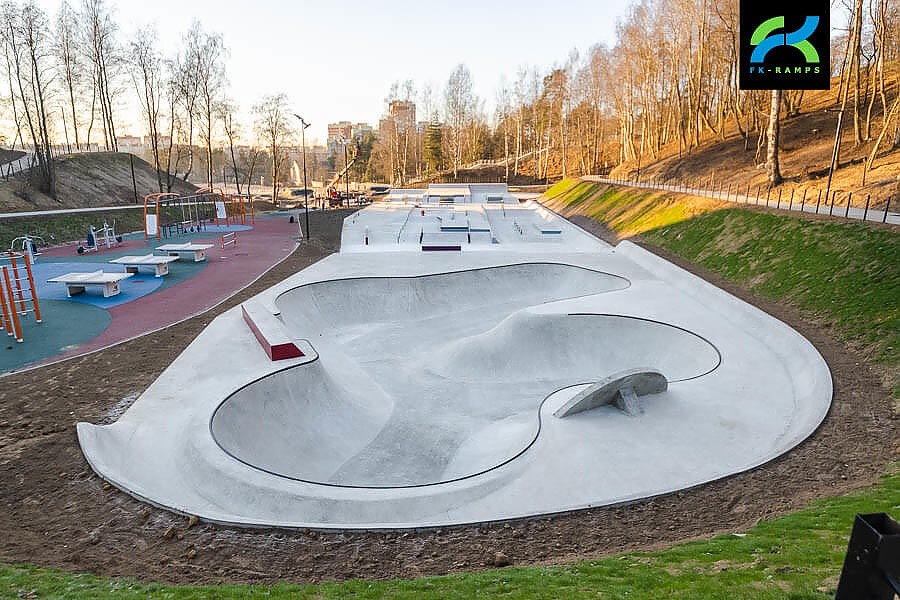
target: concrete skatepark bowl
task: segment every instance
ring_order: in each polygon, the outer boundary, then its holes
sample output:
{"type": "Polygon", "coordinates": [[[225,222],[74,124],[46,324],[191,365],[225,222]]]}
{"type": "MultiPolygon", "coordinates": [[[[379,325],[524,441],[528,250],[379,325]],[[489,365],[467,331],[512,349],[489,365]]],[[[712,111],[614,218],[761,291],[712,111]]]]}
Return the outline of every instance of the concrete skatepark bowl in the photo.
{"type": "Polygon", "coordinates": [[[517,518],[629,501],[697,485],[757,466],[791,449],[815,430],[829,409],[832,379],[816,348],[786,325],[628,242],[610,247],[531,202],[521,204],[497,186],[435,187],[362,210],[346,219],[341,250],[252,299],[304,356],[272,362],[236,307],[215,320],[115,424],[104,426],[79,423],[78,434],[85,456],[100,475],[138,498],[211,521],[244,525],[329,528],[398,528],[440,526],[517,518]],[[447,246],[448,218],[461,250],[430,252],[426,244],[447,246]],[[482,234],[487,223],[489,235],[460,238],[460,230],[482,234]],[[217,369],[206,368],[215,353],[217,369]]]}

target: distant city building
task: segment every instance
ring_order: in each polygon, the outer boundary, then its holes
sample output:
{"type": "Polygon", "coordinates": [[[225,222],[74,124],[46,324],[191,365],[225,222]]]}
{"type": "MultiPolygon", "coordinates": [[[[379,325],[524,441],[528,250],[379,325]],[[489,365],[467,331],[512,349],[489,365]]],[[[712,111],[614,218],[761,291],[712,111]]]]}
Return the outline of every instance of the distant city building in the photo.
{"type": "Polygon", "coordinates": [[[146,148],[143,137],[125,135],[125,136],[117,136],[117,146],[119,152],[135,154],[136,156],[142,156],[146,148]]]}
{"type": "Polygon", "coordinates": [[[406,100],[396,100],[389,103],[388,117],[394,121],[399,131],[405,131],[406,129],[415,127],[416,121],[416,106],[414,102],[406,100]]]}
{"type": "Polygon", "coordinates": [[[374,133],[374,128],[370,124],[366,123],[358,123],[353,126],[351,134],[352,137],[357,140],[361,140],[368,134],[374,133]]]}
{"type": "Polygon", "coordinates": [[[352,135],[353,125],[350,121],[340,121],[340,122],[328,124],[328,140],[336,139],[342,136],[349,139],[352,135]]]}
{"type": "Polygon", "coordinates": [[[341,140],[348,140],[352,138],[353,128],[353,124],[348,121],[340,121],[340,122],[328,124],[327,147],[330,152],[338,152],[341,148],[341,140]]]}

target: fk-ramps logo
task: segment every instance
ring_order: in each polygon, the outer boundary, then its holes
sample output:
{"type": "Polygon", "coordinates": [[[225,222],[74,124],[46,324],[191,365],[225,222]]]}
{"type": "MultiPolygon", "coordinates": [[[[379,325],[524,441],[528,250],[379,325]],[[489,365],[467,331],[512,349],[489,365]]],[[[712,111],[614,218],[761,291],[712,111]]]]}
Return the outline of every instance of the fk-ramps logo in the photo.
{"type": "Polygon", "coordinates": [[[830,11],[829,0],[805,0],[796,2],[741,0],[740,33],[741,50],[740,73],[740,89],[828,89],[830,84],[830,11]]]}

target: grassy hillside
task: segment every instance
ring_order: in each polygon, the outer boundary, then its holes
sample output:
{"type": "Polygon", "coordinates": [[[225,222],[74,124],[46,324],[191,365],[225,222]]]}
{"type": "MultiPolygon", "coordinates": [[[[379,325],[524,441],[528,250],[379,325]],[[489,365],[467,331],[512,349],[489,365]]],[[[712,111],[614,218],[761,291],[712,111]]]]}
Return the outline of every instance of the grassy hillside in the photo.
{"type": "Polygon", "coordinates": [[[707,212],[728,207],[730,203],[693,196],[690,202],[685,202],[666,192],[662,192],[613,187],[571,179],[566,179],[552,186],[544,195],[550,207],[565,215],[578,214],[597,220],[609,228],[620,238],[630,237],[650,230],[686,220],[707,212]]]}
{"type": "Polygon", "coordinates": [[[136,207],[132,210],[121,210],[35,217],[17,217],[0,220],[0,248],[8,249],[12,240],[25,234],[39,236],[44,239],[45,245],[56,245],[85,239],[91,225],[99,229],[105,222],[114,227],[118,234],[143,230],[143,216],[142,207],[136,207]]]}
{"type": "MultiPolygon", "coordinates": [[[[56,159],[58,183],[56,200],[34,189],[25,175],[11,178],[8,182],[0,181],[0,212],[9,212],[133,204],[134,200],[130,155],[125,153],[109,153],[67,154],[56,159]]],[[[145,194],[159,191],[155,170],[145,161],[134,156],[134,174],[138,198],[141,202],[145,194]]],[[[188,193],[196,189],[193,185],[178,180],[173,190],[177,193],[188,193]]]]}
{"type": "Polygon", "coordinates": [[[567,180],[551,188],[546,195],[550,207],[566,215],[580,214],[602,222],[621,238],[640,235],[640,239],[659,246],[707,268],[765,298],[787,302],[797,307],[809,318],[836,328],[841,337],[865,355],[876,361],[895,396],[900,397],[900,279],[900,236],[896,227],[817,220],[747,208],[666,192],[646,192],[567,180]]]}

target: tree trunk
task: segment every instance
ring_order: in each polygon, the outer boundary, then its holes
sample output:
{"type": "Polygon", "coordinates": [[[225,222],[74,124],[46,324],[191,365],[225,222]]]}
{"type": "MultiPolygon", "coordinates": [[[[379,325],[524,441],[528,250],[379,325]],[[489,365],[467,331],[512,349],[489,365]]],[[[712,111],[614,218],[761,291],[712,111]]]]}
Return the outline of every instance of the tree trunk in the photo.
{"type": "Polygon", "coordinates": [[[769,181],[771,185],[779,185],[783,181],[780,169],[779,156],[780,121],[779,117],[782,93],[781,90],[772,90],[771,95],[771,101],[768,130],[768,140],[766,170],[769,181]]]}
{"type": "Polygon", "coordinates": [[[874,163],[880,146],[888,130],[893,117],[900,103],[900,94],[895,99],[895,100],[889,111],[884,117],[882,129],[864,166],[861,181],[863,187],[866,183],[866,178],[869,171],[874,163]]]}

